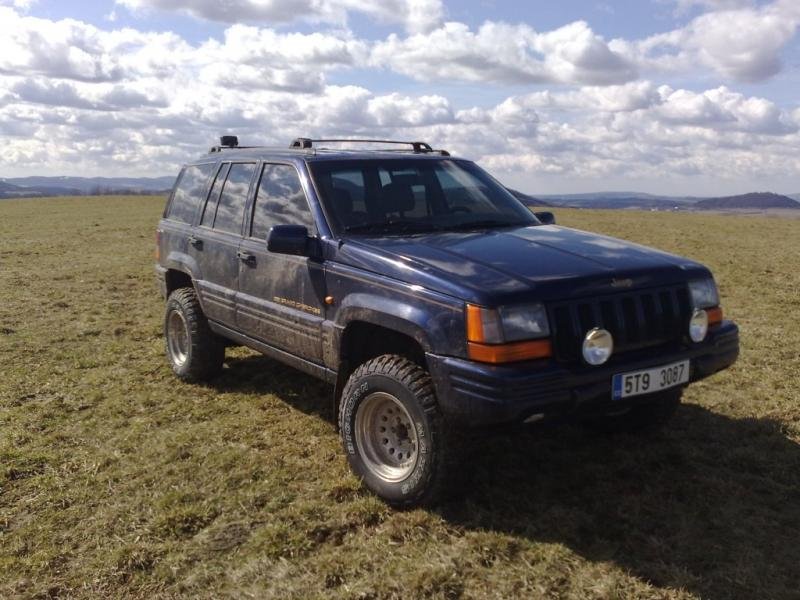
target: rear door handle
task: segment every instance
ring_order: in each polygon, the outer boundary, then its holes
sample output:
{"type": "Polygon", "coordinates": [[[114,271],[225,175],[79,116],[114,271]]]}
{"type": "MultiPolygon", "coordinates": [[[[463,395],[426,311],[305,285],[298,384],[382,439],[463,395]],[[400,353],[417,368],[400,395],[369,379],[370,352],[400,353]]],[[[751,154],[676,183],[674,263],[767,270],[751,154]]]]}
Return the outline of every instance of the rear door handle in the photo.
{"type": "Polygon", "coordinates": [[[256,259],[255,255],[245,251],[239,250],[237,253],[238,258],[248,265],[253,265],[256,263],[256,259]]]}
{"type": "Polygon", "coordinates": [[[189,243],[193,246],[199,249],[203,247],[203,241],[193,235],[191,235],[188,239],[189,243]]]}

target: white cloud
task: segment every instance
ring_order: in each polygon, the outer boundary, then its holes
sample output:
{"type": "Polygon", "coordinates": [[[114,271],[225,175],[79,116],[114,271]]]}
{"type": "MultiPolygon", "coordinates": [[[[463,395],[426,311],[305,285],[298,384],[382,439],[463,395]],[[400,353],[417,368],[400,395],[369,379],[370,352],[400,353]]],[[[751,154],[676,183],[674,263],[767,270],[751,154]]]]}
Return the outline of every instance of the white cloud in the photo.
{"type": "Polygon", "coordinates": [[[37,3],[38,0],[0,0],[0,6],[10,6],[23,11],[28,10],[37,3]]]}
{"type": "Polygon", "coordinates": [[[698,16],[683,28],[649,37],[641,41],[611,40],[609,47],[640,65],[643,70],[690,72],[701,67],[709,68],[729,80],[753,82],[765,80],[781,70],[781,53],[800,27],[800,4],[794,0],[779,0],[760,8],[751,7],[726,9],[748,3],[724,2],[712,2],[717,9],[698,16]]]}
{"type": "Polygon", "coordinates": [[[630,111],[647,108],[661,101],[656,85],[649,81],[635,81],[623,85],[607,86],[586,86],[579,89],[566,92],[556,92],[546,91],[533,93],[528,96],[528,101],[538,109],[551,109],[610,112],[630,111]]]}
{"type": "Polygon", "coordinates": [[[659,90],[663,102],[658,108],[657,114],[662,120],[677,124],[693,125],[724,131],[734,131],[767,135],[780,135],[797,132],[798,127],[789,113],[781,110],[773,103],[763,98],[749,97],[733,92],[725,87],[709,90],[699,94],[685,90],[674,91],[665,85],[659,90]]]}
{"type": "Polygon", "coordinates": [[[103,31],[91,25],[70,19],[56,21],[20,15],[12,9],[0,7],[0,72],[27,75],[36,74],[51,77],[91,82],[116,81],[136,74],[138,66],[145,67],[149,64],[154,72],[163,72],[156,64],[172,61],[178,55],[185,54],[191,47],[173,33],[143,33],[128,29],[112,31],[103,31]]]}
{"type": "Polygon", "coordinates": [[[393,35],[374,46],[371,59],[373,65],[386,67],[415,79],[426,81],[441,80],[455,80],[512,84],[528,84],[550,82],[607,84],[628,81],[636,77],[635,67],[621,55],[611,50],[601,37],[593,33],[585,22],[576,22],[550,32],[540,33],[523,24],[517,25],[486,21],[476,32],[463,23],[449,22],[427,34],[418,34],[403,38],[393,35]]]}
{"type": "Polygon", "coordinates": [[[228,28],[222,41],[212,39],[195,47],[173,33],[151,33],[125,29],[105,31],[84,23],[72,20],[53,21],[20,15],[10,9],[0,7],[0,72],[21,75],[35,75],[86,82],[109,82],[151,77],[163,79],[178,76],[191,80],[195,77],[214,85],[243,88],[274,89],[293,91],[319,91],[325,83],[324,71],[363,62],[367,50],[365,43],[357,40],[318,33],[307,34],[293,33],[279,34],[272,30],[239,25],[228,28]]]}
{"type": "MultiPolygon", "coordinates": [[[[505,100],[494,112],[511,103],[527,106],[540,112],[555,115],[566,110],[578,114],[611,114],[638,113],[646,121],[652,123],[660,122],[675,126],[685,126],[707,128],[716,131],[731,131],[755,133],[762,135],[782,135],[795,132],[799,128],[792,112],[782,110],[774,103],[764,98],[749,97],[731,90],[724,86],[699,93],[684,89],[674,89],[668,86],[657,86],[648,80],[616,86],[587,86],[576,90],[561,92],[538,92],[505,100]]],[[[467,121],[477,114],[466,111],[464,115],[467,121]]]]}
{"type": "Polygon", "coordinates": [[[427,31],[441,22],[444,12],[441,0],[383,0],[379,2],[367,0],[142,0],[117,0],[117,4],[122,5],[135,12],[151,10],[180,11],[199,18],[227,23],[247,22],[273,25],[301,20],[345,25],[350,12],[360,13],[384,23],[402,23],[409,32],[427,31]]]}
{"type": "Polygon", "coordinates": [[[683,14],[694,8],[698,8],[711,11],[718,10],[728,10],[751,7],[754,5],[754,0],[676,0],[678,14],[683,14]]]}
{"type": "Polygon", "coordinates": [[[210,40],[197,49],[192,58],[192,62],[201,64],[200,77],[211,84],[251,89],[277,89],[291,91],[319,91],[325,84],[324,71],[336,67],[351,66],[363,61],[367,46],[361,41],[341,38],[319,33],[305,34],[294,33],[279,34],[272,30],[240,25],[234,25],[226,30],[223,43],[210,40]]]}
{"type": "Polygon", "coordinates": [[[221,133],[237,133],[245,144],[287,144],[298,135],[418,138],[479,161],[506,179],[527,181],[524,190],[536,192],[535,182],[560,180],[562,189],[582,180],[603,185],[617,177],[648,181],[672,177],[721,179],[787,177],[800,169],[800,106],[786,108],[760,96],[740,94],[727,79],[769,72],[770,57],[778,56],[800,4],[783,0],[763,8],[713,11],[688,23],[687,27],[639,42],[605,41],[581,21],[547,32],[538,32],[523,24],[486,23],[477,29],[451,22],[425,32],[371,43],[343,30],[301,34],[250,25],[231,25],[221,37],[193,44],[176,34],[98,27],[72,20],[53,21],[24,15],[18,10],[0,6],[0,160],[5,176],[23,172],[131,174],[165,174],[212,144],[221,133]],[[760,18],[743,36],[753,35],[742,52],[724,52],[738,44],[719,23],[735,26],[741,10],[752,11],[760,18]],[[658,74],[667,71],[683,75],[699,70],[724,74],[707,83],[659,85],[658,74]],[[772,46],[758,43],[779,14],[785,25],[773,28],[772,46]],[[371,80],[377,83],[338,84],[351,69],[363,82],[371,80]],[[443,80],[471,82],[478,85],[442,87],[443,80]],[[469,92],[486,85],[488,94],[470,98],[469,92]],[[411,84],[393,71],[424,82],[411,84]],[[704,23],[707,39],[698,34],[704,23]]]}
{"type": "Polygon", "coordinates": [[[450,122],[454,120],[453,112],[447,99],[441,96],[429,95],[414,97],[406,96],[396,93],[371,98],[367,104],[367,113],[372,119],[375,126],[396,128],[405,126],[418,127],[433,124],[450,122]]]}
{"type": "Polygon", "coordinates": [[[65,107],[94,109],[98,106],[86,98],[80,96],[74,85],[65,82],[55,83],[33,79],[20,81],[9,89],[21,101],[37,104],[65,107]]]}

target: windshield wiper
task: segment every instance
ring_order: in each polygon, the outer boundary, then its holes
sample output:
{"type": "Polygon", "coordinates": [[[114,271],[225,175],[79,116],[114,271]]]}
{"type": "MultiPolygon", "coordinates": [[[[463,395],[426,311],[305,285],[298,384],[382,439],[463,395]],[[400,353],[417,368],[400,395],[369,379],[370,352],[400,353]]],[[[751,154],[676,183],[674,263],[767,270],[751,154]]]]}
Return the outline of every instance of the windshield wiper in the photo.
{"type": "Polygon", "coordinates": [[[479,220],[452,225],[446,228],[449,230],[458,230],[481,229],[509,227],[518,227],[527,225],[526,223],[514,222],[499,220],[487,219],[485,220],[479,220]]]}
{"type": "Polygon", "coordinates": [[[351,225],[344,227],[344,231],[350,233],[397,233],[420,232],[437,231],[442,228],[434,224],[413,220],[399,219],[385,221],[351,225]]]}

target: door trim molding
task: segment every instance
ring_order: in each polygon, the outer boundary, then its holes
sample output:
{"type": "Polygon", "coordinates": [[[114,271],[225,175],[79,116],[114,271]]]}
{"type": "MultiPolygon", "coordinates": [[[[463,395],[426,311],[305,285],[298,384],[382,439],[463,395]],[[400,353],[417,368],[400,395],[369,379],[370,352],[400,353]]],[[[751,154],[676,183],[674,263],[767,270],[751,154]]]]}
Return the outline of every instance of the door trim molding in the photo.
{"type": "Polygon", "coordinates": [[[237,342],[253,349],[267,356],[329,383],[335,383],[337,378],[337,372],[330,369],[264,343],[213,321],[209,321],[209,326],[214,333],[237,342]]]}

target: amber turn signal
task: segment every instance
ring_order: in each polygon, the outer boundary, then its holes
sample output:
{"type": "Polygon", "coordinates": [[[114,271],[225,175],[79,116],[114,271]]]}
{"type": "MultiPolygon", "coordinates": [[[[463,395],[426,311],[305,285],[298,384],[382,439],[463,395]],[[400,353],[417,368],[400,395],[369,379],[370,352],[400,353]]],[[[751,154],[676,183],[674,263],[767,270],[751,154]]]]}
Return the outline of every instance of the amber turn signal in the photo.
{"type": "Polygon", "coordinates": [[[709,326],[717,325],[721,323],[723,319],[723,311],[721,307],[717,306],[717,307],[706,309],[708,317],[708,322],[709,326]]]}
{"type": "Polygon", "coordinates": [[[552,346],[549,339],[526,341],[493,345],[468,342],[468,357],[472,360],[481,362],[497,364],[552,357],[552,346]]]}
{"type": "Polygon", "coordinates": [[[480,342],[484,341],[484,335],[481,311],[480,307],[468,304],[466,308],[467,340],[473,342],[480,342]]]}

